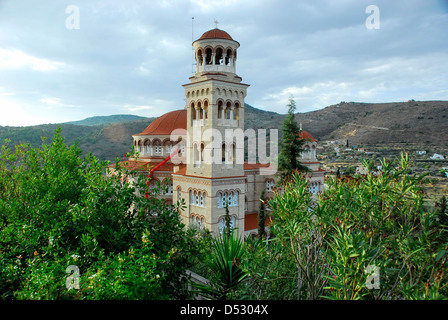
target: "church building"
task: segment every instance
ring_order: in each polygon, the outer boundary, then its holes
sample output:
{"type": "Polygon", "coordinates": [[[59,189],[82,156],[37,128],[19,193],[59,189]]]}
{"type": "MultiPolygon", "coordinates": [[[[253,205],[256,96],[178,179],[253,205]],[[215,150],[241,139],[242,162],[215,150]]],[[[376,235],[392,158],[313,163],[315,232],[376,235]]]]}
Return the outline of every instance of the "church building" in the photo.
{"type": "MultiPolygon", "coordinates": [[[[150,186],[155,186],[157,182],[169,181],[167,191],[157,196],[165,199],[166,203],[171,204],[183,199],[187,206],[179,213],[184,224],[208,229],[213,232],[222,232],[227,205],[231,218],[232,226],[245,236],[257,233],[258,225],[257,219],[261,193],[265,189],[265,198],[272,197],[274,185],[277,178],[269,163],[256,163],[244,161],[245,148],[243,143],[238,143],[234,137],[227,139],[229,132],[244,132],[244,109],[248,86],[236,72],[240,44],[224,31],[216,28],[206,32],[192,44],[194,48],[196,64],[195,74],[189,78],[189,83],[183,85],[185,92],[185,105],[183,109],[169,112],[156,119],[142,132],[132,135],[137,156],[129,159],[128,164],[142,173],[151,175],[150,186]]],[[[317,141],[308,133],[302,130],[302,138],[306,139],[305,152],[300,156],[302,163],[312,170],[309,183],[311,193],[316,193],[323,190],[324,170],[320,169],[316,156],[317,141]]]]}

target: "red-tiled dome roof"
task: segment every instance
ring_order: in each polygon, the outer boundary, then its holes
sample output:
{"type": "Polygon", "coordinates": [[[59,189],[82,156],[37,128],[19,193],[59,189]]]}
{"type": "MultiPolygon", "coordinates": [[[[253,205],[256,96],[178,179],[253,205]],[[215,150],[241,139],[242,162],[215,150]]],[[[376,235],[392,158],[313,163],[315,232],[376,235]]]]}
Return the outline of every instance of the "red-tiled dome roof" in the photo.
{"type": "Polygon", "coordinates": [[[142,132],[135,135],[169,135],[176,129],[187,129],[187,110],[178,110],[169,112],[161,116],[155,120],[142,132]]]}
{"type": "Polygon", "coordinates": [[[215,28],[204,33],[198,40],[211,39],[224,39],[233,40],[231,36],[226,32],[222,30],[215,28]]]}
{"type": "Polygon", "coordinates": [[[318,141],[309,133],[305,131],[302,131],[300,135],[301,138],[306,140],[310,140],[316,142],[318,141]]]}

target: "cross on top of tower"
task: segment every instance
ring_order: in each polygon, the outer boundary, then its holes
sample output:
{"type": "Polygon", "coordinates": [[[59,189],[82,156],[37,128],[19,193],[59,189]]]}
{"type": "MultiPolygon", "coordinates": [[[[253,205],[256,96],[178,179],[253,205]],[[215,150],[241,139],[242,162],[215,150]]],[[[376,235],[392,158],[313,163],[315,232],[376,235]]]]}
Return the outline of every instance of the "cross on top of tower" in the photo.
{"type": "Polygon", "coordinates": [[[215,18],[214,20],[215,28],[218,29],[218,25],[219,23],[215,18]]]}

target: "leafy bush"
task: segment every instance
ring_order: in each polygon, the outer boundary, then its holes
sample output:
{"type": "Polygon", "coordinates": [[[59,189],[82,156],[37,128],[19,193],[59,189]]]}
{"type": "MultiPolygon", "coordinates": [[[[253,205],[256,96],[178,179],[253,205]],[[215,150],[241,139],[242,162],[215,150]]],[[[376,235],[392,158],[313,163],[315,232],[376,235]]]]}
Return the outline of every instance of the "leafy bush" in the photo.
{"type": "Polygon", "coordinates": [[[269,202],[273,219],[271,227],[272,237],[268,243],[257,241],[246,245],[248,252],[245,263],[249,277],[245,287],[240,288],[240,296],[245,298],[268,299],[444,299],[448,297],[447,276],[444,270],[448,251],[447,228],[440,224],[440,214],[423,209],[422,176],[409,175],[409,158],[403,154],[396,169],[392,163],[385,160],[381,162],[383,170],[380,174],[373,174],[375,169],[372,161],[363,161],[369,173],[352,177],[329,177],[326,182],[328,188],[314,199],[308,191],[306,178],[297,172],[269,202]]]}
{"type": "Polygon", "coordinates": [[[186,269],[194,263],[199,244],[191,230],[186,230],[179,220],[178,214],[181,204],[172,207],[163,204],[163,200],[151,196],[147,198],[138,196],[145,193],[147,178],[134,171],[125,170],[117,159],[114,174],[108,169],[109,162],[99,161],[90,154],[82,160],[82,152],[76,144],[68,148],[58,128],[51,144],[44,142],[40,148],[21,145],[11,149],[7,143],[2,146],[0,157],[0,298],[5,299],[169,299],[188,297],[186,269]],[[79,288],[67,290],[66,281],[70,274],[66,273],[68,266],[76,266],[79,270],[79,288]]]}

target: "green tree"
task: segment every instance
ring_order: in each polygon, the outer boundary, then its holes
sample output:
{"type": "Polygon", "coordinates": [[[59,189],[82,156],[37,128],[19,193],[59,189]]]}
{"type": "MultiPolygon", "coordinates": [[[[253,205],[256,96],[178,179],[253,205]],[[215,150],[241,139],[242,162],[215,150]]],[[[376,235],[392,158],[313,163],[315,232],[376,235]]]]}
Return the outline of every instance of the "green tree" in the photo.
{"type": "Polygon", "coordinates": [[[282,177],[287,178],[291,176],[294,171],[299,171],[306,172],[310,170],[299,161],[299,156],[303,151],[304,140],[301,137],[301,131],[295,119],[296,104],[292,96],[289,100],[287,117],[283,123],[282,128],[282,140],[280,146],[281,146],[278,161],[278,168],[282,177]]]}
{"type": "Polygon", "coordinates": [[[34,148],[27,145],[20,145],[12,148],[6,143],[2,146],[0,154],[0,299],[170,299],[188,297],[186,269],[195,262],[190,258],[196,256],[199,244],[191,230],[187,230],[179,221],[178,212],[184,204],[179,204],[172,207],[163,205],[162,200],[153,196],[146,198],[138,195],[145,194],[147,178],[134,171],[125,169],[117,159],[113,173],[109,167],[109,162],[99,161],[91,154],[81,159],[82,152],[77,145],[66,146],[59,127],[55,132],[52,144],[47,144],[45,139],[40,147],[34,148]],[[78,266],[80,274],[80,288],[67,290],[67,266],[78,266]]]}

